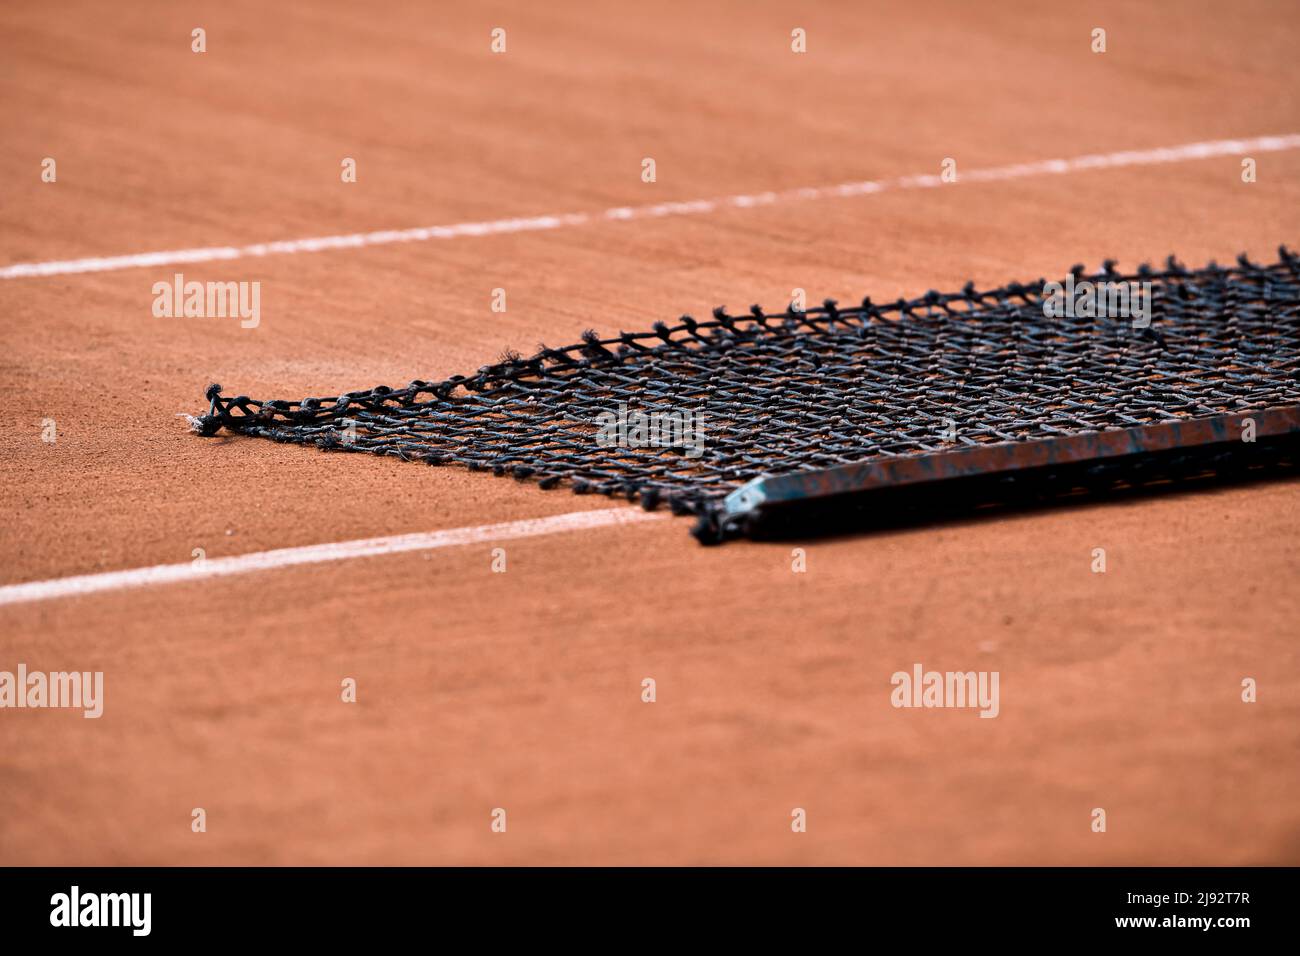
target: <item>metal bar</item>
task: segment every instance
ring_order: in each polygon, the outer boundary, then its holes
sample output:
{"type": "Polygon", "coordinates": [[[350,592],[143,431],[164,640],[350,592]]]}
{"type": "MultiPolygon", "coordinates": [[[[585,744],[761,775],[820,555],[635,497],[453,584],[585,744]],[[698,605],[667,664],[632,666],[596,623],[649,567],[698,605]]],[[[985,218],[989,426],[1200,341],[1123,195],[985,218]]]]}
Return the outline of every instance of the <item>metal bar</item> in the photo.
{"type": "Polygon", "coordinates": [[[1246,420],[1254,420],[1255,436],[1261,438],[1300,433],[1300,404],[1275,408],[1064,436],[1058,438],[986,444],[928,453],[879,458],[828,469],[755,478],[724,498],[723,516],[731,519],[764,507],[886,488],[895,488],[976,476],[988,476],[1053,465],[1071,464],[1138,454],[1242,441],[1246,420]]]}

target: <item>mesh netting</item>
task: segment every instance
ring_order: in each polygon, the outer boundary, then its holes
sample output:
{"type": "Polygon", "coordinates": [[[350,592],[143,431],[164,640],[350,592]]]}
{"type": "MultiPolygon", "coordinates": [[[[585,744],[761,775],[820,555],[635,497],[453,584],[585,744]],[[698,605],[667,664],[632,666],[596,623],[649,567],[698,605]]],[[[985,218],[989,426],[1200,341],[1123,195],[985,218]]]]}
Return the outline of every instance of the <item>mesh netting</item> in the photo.
{"type": "Polygon", "coordinates": [[[1187,270],[1170,257],[1165,267],[1121,275],[1111,261],[1092,277],[1076,265],[1071,282],[1152,283],[1148,327],[1138,328],[1129,316],[1044,316],[1044,280],[979,291],[969,284],[959,292],[842,308],[829,299],[820,308],[734,316],[719,307],[710,320],[655,324],[652,330],[603,338],[590,331],[568,348],[542,348],[529,359],[512,355],[469,376],[292,401],[259,401],[209,388],[210,410],[194,424],[203,435],[220,429],[334,450],[376,453],[437,465],[454,463],[582,492],[596,492],[697,513],[752,478],[982,443],[1020,442],[1292,404],[1300,400],[1300,259],[1283,247],[1278,262],[1187,270]],[[668,412],[695,423],[704,442],[693,447],[672,431],[655,446],[608,446],[600,425],[619,413],[634,420],[637,412],[668,412]]]}

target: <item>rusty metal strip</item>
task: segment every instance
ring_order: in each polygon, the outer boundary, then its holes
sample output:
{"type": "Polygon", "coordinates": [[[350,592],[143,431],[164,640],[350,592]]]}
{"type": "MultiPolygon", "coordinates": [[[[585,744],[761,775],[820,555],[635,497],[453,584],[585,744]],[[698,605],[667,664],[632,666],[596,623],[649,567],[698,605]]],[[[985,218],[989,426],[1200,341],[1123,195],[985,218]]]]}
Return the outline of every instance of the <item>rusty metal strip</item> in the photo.
{"type": "Polygon", "coordinates": [[[1028,469],[1215,444],[1241,443],[1247,420],[1254,423],[1254,436],[1261,438],[1300,433],[1300,405],[1231,415],[1226,415],[1065,436],[1059,438],[971,446],[942,451],[866,461],[823,470],[756,478],[724,498],[724,516],[734,519],[761,507],[875,490],[971,477],[1004,474],[1028,469]]]}

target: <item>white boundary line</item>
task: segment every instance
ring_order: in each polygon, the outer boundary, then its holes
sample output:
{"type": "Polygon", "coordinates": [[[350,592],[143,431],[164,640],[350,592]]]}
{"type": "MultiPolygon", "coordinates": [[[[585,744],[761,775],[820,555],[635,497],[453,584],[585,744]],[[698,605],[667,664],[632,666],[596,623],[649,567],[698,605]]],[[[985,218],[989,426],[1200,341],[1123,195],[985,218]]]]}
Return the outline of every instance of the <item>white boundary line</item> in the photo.
{"type": "Polygon", "coordinates": [[[650,512],[630,507],[566,513],[554,516],[503,523],[279,549],[230,557],[197,560],[191,563],[162,565],[0,586],[0,606],[151,585],[208,579],[301,565],[538,536],[553,533],[638,523],[667,517],[666,512],[650,512]]]}
{"type": "MultiPolygon", "coordinates": [[[[617,207],[590,213],[580,212],[278,241],[241,246],[210,247],[69,260],[14,264],[0,268],[0,279],[39,277],[290,254],[401,243],[557,229],[602,222],[703,214],[726,208],[744,208],[839,197],[859,196],[897,189],[935,188],[945,184],[939,175],[916,175],[887,180],[851,182],[837,185],[645,205],[617,207]]],[[[1257,152],[1281,151],[1300,148],[1300,133],[1242,139],[1208,141],[1168,147],[1087,155],[958,172],[957,182],[991,182],[1100,169],[1170,163],[1257,152]]]]}

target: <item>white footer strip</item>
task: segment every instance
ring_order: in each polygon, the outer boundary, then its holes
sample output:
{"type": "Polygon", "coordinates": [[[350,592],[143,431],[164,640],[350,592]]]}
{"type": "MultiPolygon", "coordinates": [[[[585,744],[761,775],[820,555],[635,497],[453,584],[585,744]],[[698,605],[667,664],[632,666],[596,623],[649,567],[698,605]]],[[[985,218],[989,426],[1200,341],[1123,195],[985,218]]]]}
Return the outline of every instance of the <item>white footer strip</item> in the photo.
{"type": "Polygon", "coordinates": [[[650,512],[628,507],[566,513],[554,516],[503,523],[272,550],[224,558],[200,559],[190,563],[161,565],[17,584],[0,587],[0,606],[144,586],[228,576],[293,566],[538,536],[553,533],[644,522],[667,517],[666,512],[650,512]]]}
{"type": "Polygon", "coordinates": [[[402,243],[557,229],[594,223],[710,213],[725,208],[748,208],[792,202],[865,195],[898,189],[933,188],[973,182],[991,182],[1121,167],[1153,165],[1300,148],[1300,133],[1242,139],[1209,141],[1149,149],[1122,151],[967,170],[958,168],[956,183],[945,183],[939,175],[929,174],[713,198],[610,208],[599,212],[546,215],[280,241],[240,246],[208,247],[70,260],[12,264],[0,268],[0,279],[49,276],[260,257],[402,243]]]}

